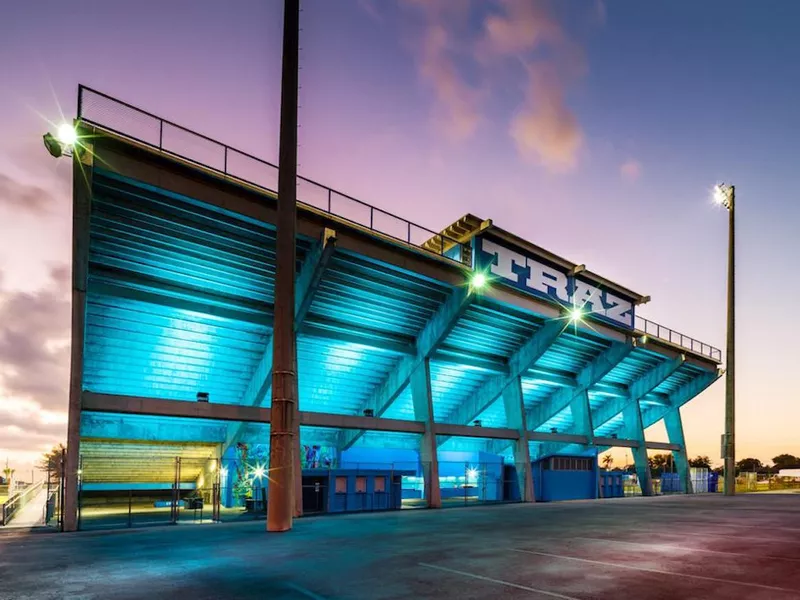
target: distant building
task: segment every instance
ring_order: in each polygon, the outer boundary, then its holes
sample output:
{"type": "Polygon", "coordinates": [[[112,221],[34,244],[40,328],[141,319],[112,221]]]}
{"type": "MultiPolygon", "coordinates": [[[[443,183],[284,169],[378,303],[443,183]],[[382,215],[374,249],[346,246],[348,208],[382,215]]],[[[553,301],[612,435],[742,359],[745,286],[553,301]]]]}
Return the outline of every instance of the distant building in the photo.
{"type": "Polygon", "coordinates": [[[784,477],[791,478],[800,479],[800,468],[794,468],[790,469],[781,469],[778,474],[779,477],[784,477]]]}

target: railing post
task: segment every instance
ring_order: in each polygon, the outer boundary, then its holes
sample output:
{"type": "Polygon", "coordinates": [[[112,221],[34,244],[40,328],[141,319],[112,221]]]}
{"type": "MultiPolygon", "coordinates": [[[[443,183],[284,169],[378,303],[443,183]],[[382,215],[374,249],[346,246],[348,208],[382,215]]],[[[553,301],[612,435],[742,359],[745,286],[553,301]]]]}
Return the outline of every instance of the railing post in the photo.
{"type": "Polygon", "coordinates": [[[332,191],[329,187],[328,190],[328,205],[327,212],[330,213],[332,212],[331,206],[332,192],[332,191]]]}
{"type": "Polygon", "coordinates": [[[228,152],[228,146],[224,146],[224,159],[223,172],[226,176],[228,174],[227,172],[228,152]]]}
{"type": "Polygon", "coordinates": [[[159,119],[159,150],[163,150],[163,123],[164,123],[163,119],[159,119]]]}

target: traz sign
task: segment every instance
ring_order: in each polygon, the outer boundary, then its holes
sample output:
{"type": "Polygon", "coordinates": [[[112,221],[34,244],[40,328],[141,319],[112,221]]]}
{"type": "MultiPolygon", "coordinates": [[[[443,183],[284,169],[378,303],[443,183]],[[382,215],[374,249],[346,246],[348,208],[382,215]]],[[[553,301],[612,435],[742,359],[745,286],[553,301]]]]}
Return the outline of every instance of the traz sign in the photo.
{"type": "Polygon", "coordinates": [[[479,235],[474,241],[475,255],[473,263],[476,268],[503,280],[512,285],[530,294],[555,300],[566,306],[576,306],[616,324],[632,329],[634,325],[634,304],[632,298],[623,298],[566,272],[522,251],[509,248],[479,235]]]}

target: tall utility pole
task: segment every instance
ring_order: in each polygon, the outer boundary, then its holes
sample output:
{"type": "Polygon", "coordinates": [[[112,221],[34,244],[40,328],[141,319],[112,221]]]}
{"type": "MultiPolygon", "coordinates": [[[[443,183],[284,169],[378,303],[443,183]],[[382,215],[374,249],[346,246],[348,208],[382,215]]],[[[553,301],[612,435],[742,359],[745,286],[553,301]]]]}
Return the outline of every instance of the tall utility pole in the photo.
{"type": "Polygon", "coordinates": [[[714,198],[716,202],[727,209],[729,214],[728,263],[727,297],[726,370],[724,467],[724,495],[735,495],[735,471],[736,467],[735,456],[735,186],[731,185],[720,184],[715,187],[714,198]]]}
{"type": "Polygon", "coordinates": [[[725,462],[725,495],[735,495],[735,368],[735,186],[729,186],[729,207],[728,281],[727,300],[727,336],[726,359],[726,433],[728,440],[728,450],[725,462]]]}
{"type": "Polygon", "coordinates": [[[277,229],[276,274],[274,293],[273,363],[272,398],[270,442],[270,482],[268,488],[267,531],[280,532],[291,529],[294,509],[294,470],[293,461],[295,428],[297,419],[296,352],[294,325],[296,243],[296,213],[299,42],[299,0],[285,0],[282,69],[277,229]]]}

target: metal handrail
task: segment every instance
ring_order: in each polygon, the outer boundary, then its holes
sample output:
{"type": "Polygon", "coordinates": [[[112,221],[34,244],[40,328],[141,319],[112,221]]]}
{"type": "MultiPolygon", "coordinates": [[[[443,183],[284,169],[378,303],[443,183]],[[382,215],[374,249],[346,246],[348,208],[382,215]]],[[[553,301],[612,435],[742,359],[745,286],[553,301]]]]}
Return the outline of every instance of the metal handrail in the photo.
{"type": "MultiPolygon", "coordinates": [[[[78,97],[78,118],[82,121],[226,176],[275,194],[276,190],[240,173],[232,172],[231,158],[235,157],[247,159],[260,167],[266,167],[277,173],[278,166],[246,152],[239,150],[84,85],[80,85],[78,97]],[[106,109],[131,111],[134,117],[151,119],[153,139],[148,140],[130,130],[124,130],[92,117],[91,111],[87,114],[86,100],[94,96],[110,104],[106,109]],[[165,127],[167,132],[177,130],[221,152],[221,162],[216,166],[190,155],[164,140],[165,127]]],[[[426,252],[441,256],[462,265],[471,266],[471,253],[470,246],[446,235],[415,224],[403,218],[373,206],[328,186],[298,175],[298,181],[323,190],[323,200],[317,202],[298,200],[300,205],[319,210],[426,252]],[[368,218],[357,220],[334,209],[334,203],[343,200],[358,208],[367,210],[368,218]],[[378,224],[382,218],[400,226],[390,230],[378,224]],[[412,232],[423,233],[425,238],[417,242],[412,239],[412,232]]],[[[720,350],[641,317],[637,316],[635,329],[721,362],[720,350]]]]}
{"type": "MultiPolygon", "coordinates": [[[[78,96],[78,116],[79,120],[203,167],[262,189],[276,195],[276,190],[249,177],[232,172],[231,158],[244,158],[258,166],[270,169],[277,173],[279,166],[234,148],[89,87],[80,84],[78,96]],[[132,111],[135,117],[151,119],[158,129],[157,142],[154,127],[152,140],[145,139],[131,130],[113,126],[108,120],[104,122],[92,116],[90,109],[87,113],[87,102],[92,96],[102,98],[114,110],[132,111]],[[190,156],[173,144],[165,143],[164,137],[165,131],[176,130],[193,137],[193,141],[213,146],[216,151],[221,151],[221,164],[211,165],[209,161],[190,156]]],[[[308,178],[298,175],[298,184],[304,183],[323,191],[322,203],[298,198],[298,204],[320,210],[403,243],[467,266],[471,264],[470,246],[439,232],[428,229],[389,212],[366,203],[347,194],[308,178]],[[354,218],[334,209],[334,202],[343,200],[366,212],[363,220],[354,218]],[[392,228],[378,224],[382,219],[394,224],[392,228]],[[413,232],[425,238],[415,241],[413,232]]]]}
{"type": "Polygon", "coordinates": [[[671,343],[691,351],[708,357],[720,363],[722,359],[721,350],[710,345],[685,335],[640,316],[636,315],[635,320],[635,329],[640,332],[648,336],[653,336],[657,338],[671,343]]]}
{"type": "Polygon", "coordinates": [[[33,493],[39,491],[43,486],[44,480],[31,485],[9,497],[7,501],[0,506],[0,525],[7,525],[16,512],[25,506],[35,494],[33,493]]]}

